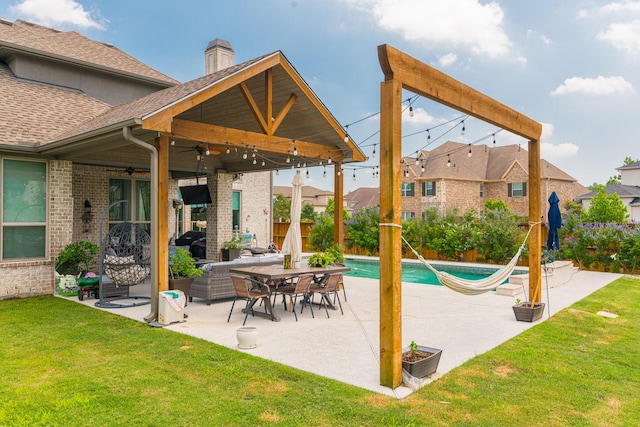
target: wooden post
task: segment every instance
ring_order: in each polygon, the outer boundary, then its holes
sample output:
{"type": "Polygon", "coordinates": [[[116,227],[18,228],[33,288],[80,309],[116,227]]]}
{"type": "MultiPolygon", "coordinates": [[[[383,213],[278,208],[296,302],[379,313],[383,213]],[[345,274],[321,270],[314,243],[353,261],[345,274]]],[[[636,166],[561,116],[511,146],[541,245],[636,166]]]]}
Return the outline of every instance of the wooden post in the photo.
{"type": "Polygon", "coordinates": [[[341,164],[336,164],[334,168],[334,243],[339,244],[344,244],[344,223],[343,219],[344,175],[341,171],[341,164]]]}
{"type": "Polygon", "coordinates": [[[158,223],[157,230],[152,230],[152,232],[157,232],[158,252],[158,292],[168,291],[169,268],[168,257],[169,232],[168,229],[168,223],[169,207],[168,203],[169,197],[168,193],[169,185],[169,155],[170,139],[167,134],[161,134],[156,143],[158,151],[158,204],[157,208],[158,216],[158,223]]]}
{"type": "MultiPolygon", "coordinates": [[[[534,224],[541,222],[541,191],[540,168],[540,144],[538,140],[532,139],[528,144],[529,182],[529,221],[534,224]]],[[[531,233],[529,237],[529,301],[534,302],[541,302],[541,296],[541,224],[532,225],[531,233]]]]}
{"type": "Polygon", "coordinates": [[[401,224],[401,213],[402,207],[400,194],[401,172],[400,162],[402,157],[401,130],[401,104],[402,86],[399,81],[391,80],[381,83],[380,160],[380,223],[380,242],[379,246],[380,260],[380,384],[392,388],[398,387],[402,382],[402,367],[401,362],[402,344],[401,265],[401,228],[387,224],[401,224]]]}

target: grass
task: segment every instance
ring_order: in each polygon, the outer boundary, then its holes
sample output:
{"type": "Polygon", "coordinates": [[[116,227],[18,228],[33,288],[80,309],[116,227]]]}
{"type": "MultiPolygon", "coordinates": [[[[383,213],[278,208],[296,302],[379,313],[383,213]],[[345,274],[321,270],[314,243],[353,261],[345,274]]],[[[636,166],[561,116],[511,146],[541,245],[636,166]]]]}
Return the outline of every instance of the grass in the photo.
{"type": "Polygon", "coordinates": [[[199,339],[141,323],[55,297],[0,301],[0,425],[21,426],[117,425],[262,426],[420,426],[424,425],[495,426],[615,426],[640,425],[640,394],[636,385],[640,374],[640,279],[622,278],[495,349],[473,359],[402,401],[251,356],[199,339]],[[614,319],[596,315],[602,309],[620,315],[614,319]]]}

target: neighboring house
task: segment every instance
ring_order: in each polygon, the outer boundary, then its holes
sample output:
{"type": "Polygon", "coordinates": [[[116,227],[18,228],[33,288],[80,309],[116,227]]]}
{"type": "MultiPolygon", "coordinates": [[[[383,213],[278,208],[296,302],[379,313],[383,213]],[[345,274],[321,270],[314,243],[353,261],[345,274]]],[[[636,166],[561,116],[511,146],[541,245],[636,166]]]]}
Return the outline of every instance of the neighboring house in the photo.
{"type": "MultiPolygon", "coordinates": [[[[529,216],[528,161],[528,153],[523,147],[516,145],[493,147],[465,144],[449,141],[430,151],[420,151],[417,156],[412,158],[406,157],[402,159],[402,218],[406,219],[421,215],[427,208],[437,208],[441,213],[456,208],[461,213],[473,208],[482,212],[487,199],[503,200],[512,211],[523,216],[529,216]]],[[[574,200],[585,191],[585,187],[578,183],[575,179],[542,158],[540,163],[541,177],[541,217],[546,218],[548,207],[546,201],[551,193],[555,191],[561,201],[574,200]]]]}
{"type": "MultiPolygon", "coordinates": [[[[620,171],[621,179],[621,184],[608,185],[605,189],[605,193],[610,194],[617,193],[623,204],[627,207],[631,219],[640,223],[640,161],[635,162],[615,169],[620,171]]],[[[578,199],[581,201],[584,211],[588,210],[592,199],[598,192],[594,191],[579,196],[578,199]]]]}
{"type": "MultiPolygon", "coordinates": [[[[324,213],[326,209],[329,199],[334,197],[333,191],[322,190],[312,186],[302,186],[302,204],[309,204],[313,206],[316,213],[324,213]]],[[[274,186],[272,191],[274,197],[281,193],[286,199],[291,200],[292,188],[291,186],[274,186]]]]}
{"type": "Polygon", "coordinates": [[[361,187],[346,194],[344,198],[345,202],[345,210],[350,212],[367,207],[375,206],[379,206],[380,200],[380,189],[377,187],[361,187]]]}
{"type": "Polygon", "coordinates": [[[303,148],[300,159],[322,161],[330,155],[337,164],[365,160],[362,153],[281,52],[272,52],[234,66],[229,44],[215,43],[205,51],[207,67],[227,67],[207,70],[207,75],[183,84],[151,68],[109,44],[94,41],[74,32],[64,32],[22,21],[0,20],[0,187],[3,202],[0,211],[0,299],[53,293],[54,263],[58,252],[69,243],[84,240],[100,244],[99,229],[127,220],[149,230],[159,245],[151,248],[158,262],[151,269],[151,281],[166,290],[168,275],[167,245],[171,236],[182,229],[178,223],[189,215],[180,207],[178,189],[182,183],[198,175],[206,184],[212,200],[206,210],[208,258],[216,259],[224,242],[231,237],[233,224],[257,234],[259,244],[263,243],[259,228],[270,229],[271,171],[282,167],[296,143],[303,148]],[[245,159],[249,149],[259,157],[260,162],[245,159]],[[106,212],[112,201],[127,201],[106,212]]]}

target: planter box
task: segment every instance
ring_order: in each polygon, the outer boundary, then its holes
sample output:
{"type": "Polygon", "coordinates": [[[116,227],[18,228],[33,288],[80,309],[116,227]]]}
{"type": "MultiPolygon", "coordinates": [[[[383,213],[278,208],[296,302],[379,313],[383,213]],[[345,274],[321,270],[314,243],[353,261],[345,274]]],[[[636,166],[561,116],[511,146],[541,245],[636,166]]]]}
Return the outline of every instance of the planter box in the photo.
{"type": "Polygon", "coordinates": [[[169,290],[178,290],[182,291],[187,299],[188,299],[190,289],[194,279],[193,277],[184,277],[186,278],[173,279],[169,279],[169,290]]]}
{"type": "Polygon", "coordinates": [[[518,305],[512,307],[517,321],[533,322],[539,320],[542,316],[545,307],[545,303],[538,302],[534,304],[533,309],[530,302],[523,302],[518,305]]]}
{"type": "MultiPolygon", "coordinates": [[[[411,375],[418,378],[422,378],[435,373],[443,350],[434,348],[422,346],[418,345],[418,350],[423,352],[430,353],[431,356],[414,362],[402,361],[402,367],[411,375]]],[[[409,352],[409,347],[403,348],[403,356],[409,352]]]]}
{"type": "Polygon", "coordinates": [[[222,261],[230,261],[240,257],[240,255],[241,249],[228,249],[224,248],[221,250],[222,254],[222,261]]]}

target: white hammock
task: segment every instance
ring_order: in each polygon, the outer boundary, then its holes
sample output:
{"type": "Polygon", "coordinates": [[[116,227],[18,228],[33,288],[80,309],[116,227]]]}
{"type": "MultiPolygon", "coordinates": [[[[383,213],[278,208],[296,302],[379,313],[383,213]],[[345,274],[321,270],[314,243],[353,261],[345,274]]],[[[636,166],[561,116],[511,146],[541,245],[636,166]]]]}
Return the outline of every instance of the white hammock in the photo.
{"type": "MultiPolygon", "coordinates": [[[[424,265],[434,273],[441,284],[457,292],[467,295],[478,295],[493,290],[503,283],[512,274],[534,224],[532,224],[516,254],[508,264],[499,269],[489,276],[483,279],[473,280],[461,278],[445,272],[439,271],[426,260],[401,236],[404,242],[424,265]]],[[[382,225],[392,225],[390,224],[379,224],[382,225]]]]}

